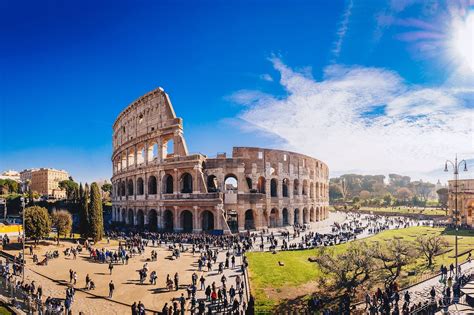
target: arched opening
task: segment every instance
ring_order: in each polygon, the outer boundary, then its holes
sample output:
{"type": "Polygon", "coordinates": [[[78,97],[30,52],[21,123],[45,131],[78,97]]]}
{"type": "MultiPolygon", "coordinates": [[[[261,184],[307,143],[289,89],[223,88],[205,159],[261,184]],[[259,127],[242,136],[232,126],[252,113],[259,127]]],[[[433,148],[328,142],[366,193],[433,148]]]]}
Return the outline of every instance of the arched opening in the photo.
{"type": "Polygon", "coordinates": [[[266,182],[265,178],[261,176],[262,177],[259,177],[257,185],[257,189],[259,193],[265,194],[266,192],[266,187],[265,189],[266,183],[266,182]]]}
{"type": "Polygon", "coordinates": [[[270,213],[269,220],[269,227],[273,228],[278,226],[278,209],[274,208],[272,208],[270,213]]]}
{"type": "Polygon", "coordinates": [[[309,213],[307,208],[304,208],[303,211],[303,223],[305,224],[309,222],[309,213]]]}
{"type": "Polygon", "coordinates": [[[316,209],[316,220],[319,221],[321,220],[320,213],[320,209],[318,206],[316,209]]]}
{"type": "Polygon", "coordinates": [[[121,216],[121,222],[124,224],[126,224],[127,217],[127,213],[126,209],[122,209],[121,216]]]}
{"type": "Polygon", "coordinates": [[[169,139],[163,146],[163,148],[164,158],[171,157],[174,153],[174,141],[173,139],[169,139]]]}
{"type": "Polygon", "coordinates": [[[128,219],[127,221],[128,225],[134,225],[134,213],[132,209],[129,209],[128,212],[128,219]]]}
{"type": "Polygon", "coordinates": [[[131,148],[128,153],[128,158],[127,156],[128,161],[128,165],[130,166],[135,165],[135,153],[133,148],[131,148]]]}
{"type": "Polygon", "coordinates": [[[294,196],[298,195],[299,193],[299,183],[298,179],[295,179],[294,182],[293,192],[294,196]]]}
{"type": "Polygon", "coordinates": [[[246,177],[246,181],[249,191],[252,191],[253,187],[252,186],[253,182],[252,184],[252,179],[248,177],[246,177]]]}
{"type": "Polygon", "coordinates": [[[143,195],[144,193],[144,185],[143,180],[140,176],[137,180],[137,195],[143,195]]]}
{"type": "Polygon", "coordinates": [[[125,196],[125,190],[126,192],[125,185],[125,181],[122,181],[120,184],[120,194],[121,196],[125,196]]]}
{"type": "Polygon", "coordinates": [[[216,176],[212,175],[209,175],[207,179],[207,182],[208,192],[217,192],[218,190],[218,185],[216,176]]]}
{"type": "Polygon", "coordinates": [[[155,176],[150,176],[148,180],[148,194],[154,195],[157,194],[157,181],[155,176]]]}
{"type": "Polygon", "coordinates": [[[141,229],[143,229],[145,224],[144,219],[144,214],[142,210],[141,209],[137,211],[137,226],[141,229]]]}
{"type": "Polygon", "coordinates": [[[310,210],[310,222],[315,222],[315,215],[313,206],[310,210]]]}
{"type": "Polygon", "coordinates": [[[271,178],[271,190],[270,194],[271,192],[271,197],[276,197],[278,196],[277,189],[277,179],[273,178],[272,180],[271,178]]]}
{"type": "Polygon", "coordinates": [[[137,164],[139,165],[144,163],[145,159],[145,149],[143,145],[140,145],[137,149],[137,164]]]}
{"type": "Polygon", "coordinates": [[[151,143],[148,147],[147,151],[148,153],[148,162],[151,162],[158,157],[158,147],[157,143],[151,143]]]}
{"type": "Polygon", "coordinates": [[[181,212],[180,217],[181,225],[183,233],[184,232],[192,232],[193,230],[193,217],[192,212],[188,210],[185,210],[181,212]]]}
{"type": "Polygon", "coordinates": [[[231,209],[226,211],[226,221],[229,228],[232,233],[234,233],[238,232],[238,215],[236,210],[231,209]]]}
{"type": "Polygon", "coordinates": [[[294,211],[294,225],[298,225],[299,224],[299,220],[300,212],[298,208],[297,207],[294,211]]]}
{"type": "Polygon", "coordinates": [[[224,184],[225,184],[224,188],[226,192],[237,192],[238,188],[238,183],[237,178],[236,176],[232,174],[229,174],[225,176],[225,179],[224,184]]]}
{"type": "Polygon", "coordinates": [[[173,212],[170,210],[165,210],[163,214],[163,230],[167,232],[172,232],[174,228],[173,223],[173,212]]]}
{"type": "Polygon", "coordinates": [[[283,197],[288,197],[289,195],[289,181],[286,177],[284,180],[283,178],[282,185],[282,193],[283,197]]]}
{"type": "Polygon", "coordinates": [[[245,217],[244,228],[246,230],[251,230],[255,229],[255,227],[253,211],[252,209],[248,209],[245,213],[245,217]]]}
{"type": "Polygon", "coordinates": [[[170,194],[174,193],[173,192],[173,177],[171,176],[172,175],[166,174],[163,179],[163,193],[170,194]]]}
{"type": "Polygon", "coordinates": [[[310,184],[310,198],[314,198],[314,185],[312,181],[310,184]]]}
{"type": "Polygon", "coordinates": [[[131,179],[129,179],[127,185],[127,192],[129,196],[132,196],[134,193],[133,180],[131,179]]]}
{"type": "Polygon", "coordinates": [[[158,220],[157,218],[157,214],[156,210],[152,209],[151,209],[148,214],[148,229],[151,231],[156,231],[157,229],[157,224],[158,220]]]}
{"type": "Polygon", "coordinates": [[[205,210],[202,214],[202,230],[205,231],[210,231],[214,230],[214,216],[212,212],[207,210],[205,210]]]}
{"type": "Polygon", "coordinates": [[[289,217],[287,208],[284,208],[282,211],[282,218],[283,224],[284,226],[289,225],[289,217]]]}
{"type": "Polygon", "coordinates": [[[181,193],[192,193],[193,191],[193,180],[192,176],[188,173],[184,173],[181,177],[180,183],[181,187],[181,193]]]}
{"type": "Polygon", "coordinates": [[[307,196],[308,194],[308,184],[307,180],[303,180],[302,195],[307,196]]]}

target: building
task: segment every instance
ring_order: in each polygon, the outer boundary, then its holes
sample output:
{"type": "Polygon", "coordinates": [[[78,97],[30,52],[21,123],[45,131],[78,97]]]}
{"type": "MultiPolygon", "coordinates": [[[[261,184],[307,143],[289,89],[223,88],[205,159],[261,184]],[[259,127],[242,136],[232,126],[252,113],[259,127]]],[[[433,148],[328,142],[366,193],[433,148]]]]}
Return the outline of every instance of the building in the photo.
{"type": "Polygon", "coordinates": [[[112,220],[137,227],[162,230],[191,232],[210,231],[223,233],[309,223],[328,218],[328,166],[320,160],[301,154],[286,151],[249,147],[233,147],[232,158],[220,153],[213,159],[203,154],[189,154],[183,132],[182,119],[176,116],[168,95],[159,88],[139,98],[120,113],[113,126],[113,177],[112,220]]]}
{"type": "Polygon", "coordinates": [[[454,180],[448,181],[448,205],[449,213],[450,217],[454,217],[456,208],[456,194],[457,196],[457,204],[459,224],[465,224],[469,226],[474,226],[473,214],[474,204],[474,179],[467,179],[463,180],[458,180],[457,188],[454,180]]]}
{"type": "Polygon", "coordinates": [[[29,175],[27,171],[23,176],[23,178],[31,177],[29,187],[33,191],[35,191],[41,195],[50,197],[58,199],[66,198],[66,191],[59,188],[59,182],[69,179],[69,175],[66,171],[62,170],[58,170],[49,168],[41,168],[39,169],[31,170],[29,175]]]}
{"type": "Polygon", "coordinates": [[[9,179],[18,182],[20,182],[20,173],[16,171],[12,170],[6,170],[8,171],[4,171],[0,176],[0,179],[9,179]]]}

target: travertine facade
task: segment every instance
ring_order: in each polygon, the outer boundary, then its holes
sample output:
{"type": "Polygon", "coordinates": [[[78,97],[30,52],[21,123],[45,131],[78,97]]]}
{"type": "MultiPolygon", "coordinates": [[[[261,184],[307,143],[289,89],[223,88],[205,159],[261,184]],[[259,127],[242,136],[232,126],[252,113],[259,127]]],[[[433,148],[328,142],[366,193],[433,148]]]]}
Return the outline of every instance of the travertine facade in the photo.
{"type": "Polygon", "coordinates": [[[459,222],[459,224],[463,225],[474,226],[474,219],[473,215],[474,205],[474,179],[468,179],[464,180],[457,180],[457,188],[454,180],[450,180],[448,183],[448,189],[449,193],[448,198],[448,202],[449,216],[452,218],[456,217],[455,208],[456,210],[456,194],[457,196],[457,208],[458,212],[457,215],[459,222]]]}
{"type": "Polygon", "coordinates": [[[214,231],[223,233],[314,222],[328,218],[328,167],[323,162],[308,156],[286,151],[247,147],[234,147],[232,157],[228,159],[224,153],[213,159],[201,154],[189,154],[183,134],[182,119],[176,117],[168,95],[159,88],[140,98],[126,108],[118,117],[113,126],[113,178],[113,221],[150,229],[182,231],[214,231]]]}

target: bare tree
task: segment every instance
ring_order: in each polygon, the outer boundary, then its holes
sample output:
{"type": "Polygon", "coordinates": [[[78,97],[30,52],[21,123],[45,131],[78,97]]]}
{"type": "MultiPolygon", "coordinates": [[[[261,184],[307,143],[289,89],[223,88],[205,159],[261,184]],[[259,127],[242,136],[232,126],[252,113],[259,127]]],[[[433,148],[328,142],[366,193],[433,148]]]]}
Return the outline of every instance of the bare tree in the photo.
{"type": "Polygon", "coordinates": [[[400,275],[403,267],[409,264],[416,258],[417,254],[415,246],[410,242],[399,239],[392,239],[383,244],[378,242],[373,245],[371,249],[373,258],[379,263],[380,278],[383,280],[386,288],[390,287],[397,279],[400,275]]]}
{"type": "Polygon", "coordinates": [[[321,279],[321,285],[327,289],[327,292],[333,292],[336,296],[342,294],[349,298],[355,292],[356,288],[364,284],[370,279],[373,272],[374,261],[370,254],[369,246],[364,242],[350,243],[347,250],[336,255],[333,250],[329,250],[325,248],[320,250],[320,255],[316,258],[316,262],[323,273],[329,276],[321,279]]]}
{"type": "Polygon", "coordinates": [[[440,254],[447,248],[449,244],[445,238],[435,234],[429,235],[424,235],[416,239],[416,246],[420,253],[425,256],[428,263],[428,267],[432,266],[434,261],[434,257],[439,254],[440,254]]]}

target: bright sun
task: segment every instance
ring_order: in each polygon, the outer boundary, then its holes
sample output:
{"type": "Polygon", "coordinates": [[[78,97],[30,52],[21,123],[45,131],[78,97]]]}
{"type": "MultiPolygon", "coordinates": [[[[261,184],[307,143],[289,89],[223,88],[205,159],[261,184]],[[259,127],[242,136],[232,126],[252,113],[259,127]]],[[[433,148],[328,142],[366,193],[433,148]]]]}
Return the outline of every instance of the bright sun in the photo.
{"type": "Polygon", "coordinates": [[[472,71],[474,71],[474,13],[470,12],[465,19],[454,21],[453,27],[452,48],[455,56],[459,61],[462,67],[468,68],[472,71]]]}

